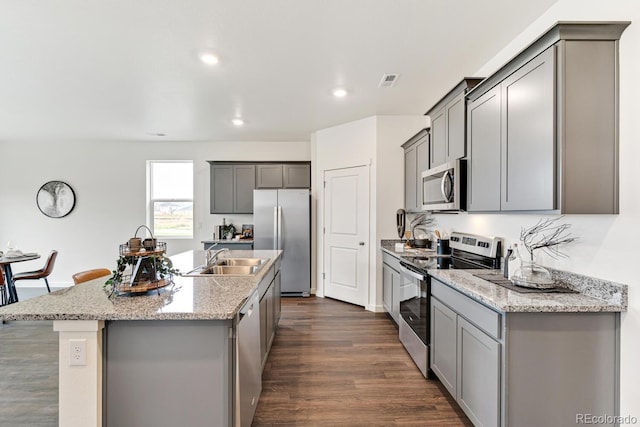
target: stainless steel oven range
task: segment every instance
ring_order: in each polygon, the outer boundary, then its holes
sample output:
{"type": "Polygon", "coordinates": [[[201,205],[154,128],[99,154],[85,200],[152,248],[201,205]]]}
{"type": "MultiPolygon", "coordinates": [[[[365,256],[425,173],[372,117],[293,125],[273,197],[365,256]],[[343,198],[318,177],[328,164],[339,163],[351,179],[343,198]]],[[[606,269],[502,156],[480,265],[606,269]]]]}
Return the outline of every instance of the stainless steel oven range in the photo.
{"type": "Polygon", "coordinates": [[[500,262],[502,254],[502,238],[482,236],[465,233],[453,232],[449,240],[450,254],[440,255],[427,251],[418,255],[405,255],[400,259],[402,279],[407,291],[401,298],[400,307],[399,338],[424,376],[430,378],[429,365],[430,321],[429,303],[430,293],[430,278],[427,273],[427,269],[500,269],[500,262]]]}

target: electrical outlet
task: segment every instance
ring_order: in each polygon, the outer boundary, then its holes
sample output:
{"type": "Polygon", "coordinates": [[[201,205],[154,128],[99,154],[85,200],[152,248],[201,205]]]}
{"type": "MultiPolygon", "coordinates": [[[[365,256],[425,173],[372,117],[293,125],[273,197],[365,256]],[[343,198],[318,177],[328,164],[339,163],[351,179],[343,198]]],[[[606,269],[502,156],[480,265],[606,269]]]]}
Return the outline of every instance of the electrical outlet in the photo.
{"type": "Polygon", "coordinates": [[[69,339],[69,366],[86,366],[86,339],[69,339]]]}

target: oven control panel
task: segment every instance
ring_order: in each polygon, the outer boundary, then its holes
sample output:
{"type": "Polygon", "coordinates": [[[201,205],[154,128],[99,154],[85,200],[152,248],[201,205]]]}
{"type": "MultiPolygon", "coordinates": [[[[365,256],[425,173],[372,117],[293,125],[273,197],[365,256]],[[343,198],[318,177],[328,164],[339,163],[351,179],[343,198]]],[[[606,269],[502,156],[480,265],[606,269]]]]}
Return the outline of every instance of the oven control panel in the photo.
{"type": "Polygon", "coordinates": [[[492,258],[503,255],[498,253],[502,240],[501,238],[489,236],[482,236],[458,232],[452,232],[450,238],[450,247],[456,249],[492,258]]]}

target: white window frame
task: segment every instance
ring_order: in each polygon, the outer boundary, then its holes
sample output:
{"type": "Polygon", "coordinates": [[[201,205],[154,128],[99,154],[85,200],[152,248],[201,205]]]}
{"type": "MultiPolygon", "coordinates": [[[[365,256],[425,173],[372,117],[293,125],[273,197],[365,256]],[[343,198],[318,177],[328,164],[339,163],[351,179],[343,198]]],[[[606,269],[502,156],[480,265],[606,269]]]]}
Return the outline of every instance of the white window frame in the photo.
{"type": "MultiPolygon", "coordinates": [[[[193,239],[195,234],[195,203],[193,198],[152,198],[153,192],[153,165],[161,163],[190,163],[193,167],[194,161],[192,160],[147,160],[147,211],[147,225],[154,235],[154,237],[158,237],[167,240],[184,240],[193,239]],[[167,236],[157,234],[154,228],[154,202],[191,202],[193,207],[192,230],[191,236],[167,236]]],[[[194,180],[195,172],[192,176],[192,180],[194,180]]]]}

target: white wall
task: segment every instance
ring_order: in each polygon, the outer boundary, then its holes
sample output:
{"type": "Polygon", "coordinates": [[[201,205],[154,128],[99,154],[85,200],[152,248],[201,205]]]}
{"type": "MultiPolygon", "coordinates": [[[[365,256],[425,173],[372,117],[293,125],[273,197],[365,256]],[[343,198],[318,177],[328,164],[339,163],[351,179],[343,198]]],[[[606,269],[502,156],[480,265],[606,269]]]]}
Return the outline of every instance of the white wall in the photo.
{"type": "MultiPolygon", "coordinates": [[[[369,291],[366,306],[367,310],[382,311],[381,290],[381,265],[378,261],[380,236],[394,229],[395,210],[403,206],[404,202],[403,183],[403,152],[400,148],[401,144],[425,126],[426,120],[424,116],[374,116],[368,118],[317,131],[314,136],[316,183],[315,188],[322,189],[323,173],[327,170],[366,165],[369,165],[370,187],[370,231],[369,236],[370,246],[369,291]],[[394,215],[389,223],[388,213],[392,211],[394,215]]],[[[323,262],[322,238],[323,212],[322,191],[316,194],[318,210],[318,234],[317,247],[318,273],[317,280],[318,286],[317,295],[324,296],[324,290],[321,279],[323,262]]]]}
{"type": "MultiPolygon", "coordinates": [[[[637,102],[640,97],[640,89],[637,84],[637,78],[640,74],[640,2],[633,0],[604,2],[600,0],[560,0],[510,44],[473,75],[488,76],[558,21],[590,21],[621,20],[634,22],[623,33],[620,43],[620,215],[568,215],[564,220],[572,225],[572,231],[581,241],[565,249],[570,258],[557,260],[545,259],[544,264],[561,269],[628,284],[629,288],[629,310],[622,316],[621,387],[621,414],[640,417],[640,348],[640,284],[637,266],[640,259],[640,251],[637,244],[640,239],[640,192],[637,187],[640,180],[640,170],[637,165],[640,157],[640,125],[637,102]]],[[[474,232],[505,237],[508,243],[517,242],[521,226],[533,225],[543,215],[509,215],[499,214],[489,215],[461,214],[457,215],[437,215],[438,228],[474,232]]]]}
{"type": "MultiPolygon", "coordinates": [[[[98,267],[115,268],[119,244],[126,242],[140,224],[145,224],[146,206],[146,160],[178,160],[189,159],[194,161],[194,239],[168,240],[168,254],[202,248],[201,241],[212,238],[213,227],[220,224],[222,216],[209,214],[209,165],[206,160],[227,161],[265,161],[310,160],[310,145],[308,141],[296,142],[218,142],[202,143],[180,142],[83,142],[43,141],[39,142],[0,142],[0,181],[2,185],[0,193],[0,249],[5,250],[7,241],[14,240],[23,251],[47,254],[52,249],[58,249],[59,255],[50,281],[55,287],[72,284],[71,275],[78,271],[98,267]],[[76,207],[67,217],[56,219],[45,217],[37,208],[35,198],[40,186],[50,180],[61,180],[69,183],[76,193],[76,207]]],[[[44,259],[14,265],[14,272],[38,268],[44,263],[44,259]]],[[[252,223],[252,215],[223,215],[235,224],[252,223]]],[[[37,283],[29,281],[17,286],[32,285],[37,283]]]]}

